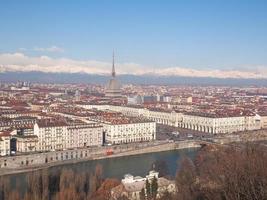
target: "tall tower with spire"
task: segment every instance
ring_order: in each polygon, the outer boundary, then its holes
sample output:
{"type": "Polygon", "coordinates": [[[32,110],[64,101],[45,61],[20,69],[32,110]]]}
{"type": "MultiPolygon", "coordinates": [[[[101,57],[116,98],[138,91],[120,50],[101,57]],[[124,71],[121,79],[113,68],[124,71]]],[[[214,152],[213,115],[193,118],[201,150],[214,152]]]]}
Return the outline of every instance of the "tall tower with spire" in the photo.
{"type": "Polygon", "coordinates": [[[105,94],[106,97],[117,98],[117,97],[121,97],[121,86],[119,82],[116,77],[115,67],[115,63],[114,52],[113,50],[112,66],[111,78],[108,83],[105,94]]]}
{"type": "Polygon", "coordinates": [[[114,52],[113,50],[113,54],[112,67],[112,76],[114,79],[116,75],[115,68],[115,63],[114,56],[114,52]]]}

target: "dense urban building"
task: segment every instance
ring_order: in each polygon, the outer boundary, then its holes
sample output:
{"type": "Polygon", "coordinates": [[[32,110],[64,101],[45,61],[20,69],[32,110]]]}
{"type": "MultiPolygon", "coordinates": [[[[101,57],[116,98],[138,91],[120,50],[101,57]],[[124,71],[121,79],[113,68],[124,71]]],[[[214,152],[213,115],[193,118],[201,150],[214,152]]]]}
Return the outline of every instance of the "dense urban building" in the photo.
{"type": "Polygon", "coordinates": [[[148,121],[144,119],[135,117],[128,117],[118,114],[113,114],[109,115],[107,112],[107,115],[103,114],[103,115],[91,117],[91,121],[92,120],[99,122],[103,125],[105,133],[105,142],[112,144],[119,144],[136,142],[151,141],[155,140],[156,138],[156,123],[152,121],[148,121]]]}
{"type": "Polygon", "coordinates": [[[38,138],[38,151],[51,151],[67,149],[84,147],[101,146],[103,143],[103,128],[101,125],[93,123],[91,124],[79,123],[69,124],[65,122],[61,121],[53,121],[46,120],[38,122],[34,125],[34,133],[38,138]]]}
{"type": "Polygon", "coordinates": [[[0,155],[3,156],[10,155],[11,152],[10,148],[10,144],[11,136],[12,136],[10,132],[11,131],[4,131],[0,132],[0,155]]]}
{"type": "MultiPolygon", "coordinates": [[[[178,113],[174,111],[154,110],[150,110],[145,108],[140,108],[120,106],[111,106],[107,105],[103,106],[94,105],[90,108],[105,109],[109,109],[118,112],[120,112],[128,116],[143,117],[151,120],[161,124],[188,129],[195,130],[201,132],[216,134],[221,133],[230,133],[243,131],[250,130],[256,130],[261,129],[261,125],[262,117],[258,115],[251,113],[225,113],[220,115],[218,114],[194,113],[178,113]]],[[[89,107],[87,106],[83,106],[84,108],[89,107]]]]}
{"type": "Polygon", "coordinates": [[[38,151],[51,151],[76,148],[97,146],[109,143],[116,144],[149,141],[155,140],[157,135],[156,124],[160,124],[182,129],[203,133],[218,134],[236,133],[244,131],[267,129],[267,90],[263,88],[251,87],[246,88],[230,87],[165,86],[120,84],[116,77],[115,68],[113,58],[112,77],[107,88],[100,85],[50,84],[21,83],[1,84],[0,93],[0,132],[15,131],[9,136],[1,136],[2,155],[9,154],[14,151],[20,153],[26,153],[38,151]],[[10,140],[9,145],[3,145],[5,140],[10,140]],[[26,90],[16,88],[30,87],[26,90]]]}

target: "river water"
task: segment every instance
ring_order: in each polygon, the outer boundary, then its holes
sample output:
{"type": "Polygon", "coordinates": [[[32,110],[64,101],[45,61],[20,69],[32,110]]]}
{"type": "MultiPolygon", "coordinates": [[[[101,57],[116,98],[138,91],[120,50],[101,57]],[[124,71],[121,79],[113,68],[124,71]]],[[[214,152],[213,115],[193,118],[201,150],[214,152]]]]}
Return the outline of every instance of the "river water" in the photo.
{"type": "MultiPolygon", "coordinates": [[[[177,169],[179,169],[180,165],[181,158],[184,156],[194,159],[199,149],[200,148],[191,148],[189,149],[183,149],[170,151],[150,153],[144,154],[121,157],[109,158],[108,159],[96,160],[87,161],[73,164],[67,164],[58,166],[50,167],[48,170],[52,172],[60,173],[60,170],[65,169],[72,169],[75,173],[88,172],[94,172],[96,164],[101,164],[103,168],[103,178],[114,178],[121,179],[124,175],[129,173],[135,176],[144,176],[148,174],[149,170],[151,170],[156,162],[165,163],[165,169],[168,173],[169,176],[174,177],[176,173],[177,169]]],[[[26,176],[28,172],[18,174],[8,175],[11,179],[11,184],[14,187],[20,187],[18,189],[23,193],[26,191],[24,186],[26,183],[26,176]]]]}

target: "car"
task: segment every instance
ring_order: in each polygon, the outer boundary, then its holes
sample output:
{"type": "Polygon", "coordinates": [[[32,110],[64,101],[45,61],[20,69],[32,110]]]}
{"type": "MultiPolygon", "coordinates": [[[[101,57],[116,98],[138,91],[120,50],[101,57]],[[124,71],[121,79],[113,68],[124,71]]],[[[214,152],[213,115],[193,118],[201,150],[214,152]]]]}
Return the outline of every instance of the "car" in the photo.
{"type": "Polygon", "coordinates": [[[193,135],[192,134],[188,134],[187,137],[187,138],[192,139],[193,139],[193,135]]]}
{"type": "Polygon", "coordinates": [[[180,134],[178,131],[174,131],[173,130],[172,135],[177,136],[181,135],[180,134]]]}

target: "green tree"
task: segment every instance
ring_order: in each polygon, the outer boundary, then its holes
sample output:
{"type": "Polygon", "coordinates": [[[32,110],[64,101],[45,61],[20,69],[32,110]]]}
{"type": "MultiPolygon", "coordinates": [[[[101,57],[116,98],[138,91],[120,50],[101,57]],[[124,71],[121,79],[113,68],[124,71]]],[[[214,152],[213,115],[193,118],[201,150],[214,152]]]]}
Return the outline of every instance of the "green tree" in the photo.
{"type": "Polygon", "coordinates": [[[148,180],[147,178],[146,181],[146,185],[145,183],[146,191],[146,195],[148,200],[149,200],[153,199],[150,197],[152,197],[151,192],[151,185],[149,181],[148,180]]]}
{"type": "Polygon", "coordinates": [[[171,193],[166,190],[166,192],[165,190],[159,199],[160,200],[176,200],[171,193]]]}
{"type": "Polygon", "coordinates": [[[146,200],[145,189],[143,187],[139,194],[140,198],[140,200],[146,200]]]}
{"type": "Polygon", "coordinates": [[[152,180],[151,185],[151,195],[152,199],[156,199],[158,190],[158,181],[156,177],[155,176],[152,180]]]}

